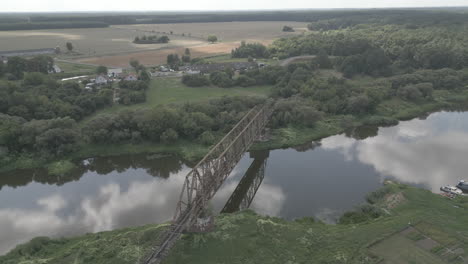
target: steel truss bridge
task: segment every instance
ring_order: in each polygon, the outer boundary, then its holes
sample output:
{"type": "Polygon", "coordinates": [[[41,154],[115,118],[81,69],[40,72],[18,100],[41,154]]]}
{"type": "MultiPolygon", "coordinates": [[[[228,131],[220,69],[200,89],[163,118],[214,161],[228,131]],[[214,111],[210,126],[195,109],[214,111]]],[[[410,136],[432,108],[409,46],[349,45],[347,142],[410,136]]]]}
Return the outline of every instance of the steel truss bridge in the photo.
{"type": "MultiPolygon", "coordinates": [[[[253,143],[262,133],[274,110],[274,101],[267,101],[265,104],[256,106],[249,111],[233,128],[230,132],[221,139],[208,153],[187,175],[185,179],[180,197],[172,223],[168,230],[160,236],[160,241],[150,254],[144,259],[143,264],[153,264],[160,263],[174,245],[184,231],[208,231],[213,225],[213,218],[207,214],[206,209],[209,201],[213,197],[245,153],[253,143]]],[[[240,199],[238,207],[240,208],[250,204],[264,176],[245,180],[245,176],[241,181],[246,181],[242,186],[250,185],[252,190],[248,189],[246,194],[250,192],[249,198],[243,201],[240,199]]],[[[251,163],[255,168],[248,168],[252,172],[256,168],[259,169],[263,167],[261,175],[263,175],[265,165],[266,157],[251,163]]],[[[229,201],[237,201],[239,195],[242,191],[237,187],[229,201]]]]}

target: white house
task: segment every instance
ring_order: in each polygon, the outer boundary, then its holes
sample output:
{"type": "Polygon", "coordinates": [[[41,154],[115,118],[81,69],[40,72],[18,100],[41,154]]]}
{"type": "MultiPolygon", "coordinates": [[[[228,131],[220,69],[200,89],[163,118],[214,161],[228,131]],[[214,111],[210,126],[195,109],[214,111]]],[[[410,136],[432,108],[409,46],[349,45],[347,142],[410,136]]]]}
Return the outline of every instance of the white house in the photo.
{"type": "Polygon", "coordinates": [[[48,73],[50,74],[54,73],[58,73],[62,72],[61,68],[57,65],[55,64],[51,67],[53,68],[49,70],[48,73]]]}
{"type": "Polygon", "coordinates": [[[95,84],[100,85],[107,84],[108,82],[109,81],[107,76],[103,75],[98,75],[100,76],[97,76],[95,80],[95,84]]]}
{"type": "Polygon", "coordinates": [[[133,74],[130,74],[124,77],[124,81],[137,81],[138,79],[138,77],[137,76],[133,74]]]}
{"type": "Polygon", "coordinates": [[[114,78],[119,76],[123,73],[123,69],[121,68],[117,68],[113,69],[108,69],[108,76],[114,78]]]}

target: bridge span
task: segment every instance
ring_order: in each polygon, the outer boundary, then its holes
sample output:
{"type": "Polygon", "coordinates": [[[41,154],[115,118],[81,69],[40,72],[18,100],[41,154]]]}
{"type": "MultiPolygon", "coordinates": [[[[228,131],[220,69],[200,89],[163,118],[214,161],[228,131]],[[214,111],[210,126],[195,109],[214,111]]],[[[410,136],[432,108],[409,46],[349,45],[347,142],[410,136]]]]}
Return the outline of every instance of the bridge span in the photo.
{"type": "MultiPolygon", "coordinates": [[[[174,245],[184,231],[192,230],[199,231],[205,231],[213,226],[213,218],[206,211],[208,203],[213,197],[245,153],[257,138],[261,135],[273,112],[275,105],[273,101],[267,101],[265,104],[256,106],[249,111],[232,129],[228,134],[221,139],[208,153],[187,175],[185,179],[172,223],[168,230],[160,237],[160,242],[155,247],[151,254],[144,259],[143,264],[155,264],[160,263],[174,245]]],[[[262,163],[255,162],[256,167],[262,163]]],[[[254,190],[258,189],[259,182],[254,190]]],[[[248,205],[252,201],[247,201],[248,205]]]]}

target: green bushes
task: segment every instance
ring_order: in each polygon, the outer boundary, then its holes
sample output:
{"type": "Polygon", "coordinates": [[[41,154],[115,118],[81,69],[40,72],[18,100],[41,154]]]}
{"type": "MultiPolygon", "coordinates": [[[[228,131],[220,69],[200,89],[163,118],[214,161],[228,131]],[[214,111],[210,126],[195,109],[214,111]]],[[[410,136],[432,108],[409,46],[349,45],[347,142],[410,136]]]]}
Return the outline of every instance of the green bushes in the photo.
{"type": "Polygon", "coordinates": [[[211,83],[217,86],[225,88],[232,87],[235,83],[235,82],[229,74],[225,72],[221,71],[217,71],[210,74],[210,79],[211,83]]]}
{"type": "Polygon", "coordinates": [[[194,75],[184,75],[182,78],[182,83],[183,83],[188,86],[193,87],[199,87],[203,86],[210,85],[210,80],[205,76],[201,74],[196,74],[194,75]]]}
{"type": "Polygon", "coordinates": [[[349,212],[347,212],[341,216],[339,220],[339,224],[355,224],[360,223],[377,218],[383,215],[383,210],[378,207],[373,205],[367,204],[365,205],[359,206],[356,210],[349,212]]]}
{"type": "Polygon", "coordinates": [[[168,36],[161,36],[159,37],[155,35],[151,35],[149,36],[143,35],[142,37],[136,36],[133,42],[133,43],[140,44],[154,44],[165,43],[169,43],[170,40],[168,36]]]}
{"type": "Polygon", "coordinates": [[[379,202],[380,201],[382,201],[387,194],[391,193],[391,191],[390,187],[386,186],[377,190],[366,195],[366,201],[370,203],[371,204],[375,204],[379,202]]]}
{"type": "Polygon", "coordinates": [[[267,49],[267,47],[260,43],[246,43],[245,41],[241,41],[241,46],[237,48],[232,50],[231,54],[232,58],[246,58],[250,57],[257,58],[265,58],[269,57],[269,53],[267,49]]]}

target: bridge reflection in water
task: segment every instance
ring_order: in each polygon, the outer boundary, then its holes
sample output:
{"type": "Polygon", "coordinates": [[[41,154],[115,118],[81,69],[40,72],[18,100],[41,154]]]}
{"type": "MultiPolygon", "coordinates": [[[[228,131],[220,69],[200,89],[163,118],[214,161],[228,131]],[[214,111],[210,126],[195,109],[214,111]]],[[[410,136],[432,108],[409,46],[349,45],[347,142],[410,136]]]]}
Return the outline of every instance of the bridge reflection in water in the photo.
{"type": "Polygon", "coordinates": [[[254,159],[253,161],[244,175],[221,211],[221,213],[231,213],[235,212],[249,208],[263,180],[265,176],[265,171],[269,154],[269,150],[265,150],[263,151],[254,151],[250,152],[250,157],[254,159]]]}

